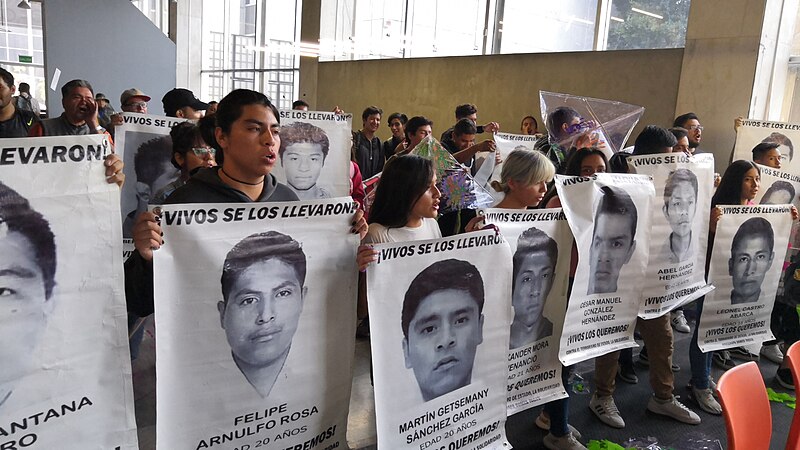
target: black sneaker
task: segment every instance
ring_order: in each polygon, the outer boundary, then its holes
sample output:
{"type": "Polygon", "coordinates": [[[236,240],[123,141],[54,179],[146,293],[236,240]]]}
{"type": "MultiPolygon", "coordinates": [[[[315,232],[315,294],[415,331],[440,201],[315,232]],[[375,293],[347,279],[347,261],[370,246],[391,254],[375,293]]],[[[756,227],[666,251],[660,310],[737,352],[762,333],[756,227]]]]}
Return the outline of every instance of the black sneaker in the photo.
{"type": "Polygon", "coordinates": [[[716,351],[712,353],[712,361],[714,365],[723,370],[727,370],[736,366],[736,363],[732,360],[728,351],[726,349],[721,351],[716,351]]]}
{"type": "Polygon", "coordinates": [[[749,350],[743,347],[736,347],[728,350],[731,358],[733,358],[744,361],[759,361],[759,355],[751,353],[749,350]]]}
{"type": "Polygon", "coordinates": [[[623,381],[630,384],[637,384],[639,380],[634,368],[632,364],[620,364],[618,368],[617,376],[623,381]]]}
{"type": "Polygon", "coordinates": [[[779,368],[776,373],[775,380],[779,385],[786,389],[793,390],[795,389],[794,382],[790,368],[779,368]]]}

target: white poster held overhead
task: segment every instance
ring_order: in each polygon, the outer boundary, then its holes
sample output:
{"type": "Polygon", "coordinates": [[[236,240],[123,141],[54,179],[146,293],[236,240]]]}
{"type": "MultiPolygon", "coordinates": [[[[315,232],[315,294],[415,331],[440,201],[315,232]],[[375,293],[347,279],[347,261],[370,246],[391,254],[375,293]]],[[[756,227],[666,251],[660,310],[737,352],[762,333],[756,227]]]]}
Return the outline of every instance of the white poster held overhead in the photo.
{"type": "Polygon", "coordinates": [[[280,163],[275,166],[273,173],[279,181],[287,185],[303,200],[350,196],[351,132],[352,114],[335,114],[331,112],[321,112],[294,110],[281,110],[281,146],[279,150],[280,163]]]}
{"type": "Polygon", "coordinates": [[[346,448],[346,429],[352,377],[355,323],[356,250],[359,237],[349,232],[356,205],[349,197],[302,202],[242,204],[186,204],[162,206],[161,223],[166,243],[154,255],[155,314],[158,325],[157,354],[157,447],[166,449],[241,448],[346,448]]]}
{"type": "Polygon", "coordinates": [[[571,252],[573,240],[562,208],[538,210],[487,209],[484,213],[484,223],[496,225],[509,243],[512,253],[512,304],[514,315],[510,330],[510,342],[508,356],[507,410],[510,416],[538,405],[567,396],[561,379],[562,365],[558,358],[558,346],[565,316],[571,252]]]}
{"type": "Polygon", "coordinates": [[[754,200],[755,203],[761,205],[773,205],[792,204],[800,208],[800,176],[778,169],[776,169],[759,164],[758,166],[761,172],[761,181],[760,188],[754,200]]]}
{"type": "Polygon", "coordinates": [[[14,139],[4,139],[0,144],[0,273],[0,445],[1,449],[138,449],[135,420],[123,285],[119,187],[106,182],[104,159],[113,149],[104,135],[14,139]]]}
{"type": "Polygon", "coordinates": [[[494,231],[482,231],[435,240],[373,245],[379,253],[378,261],[367,269],[368,300],[370,313],[378,448],[394,449],[447,448],[466,450],[510,448],[505,436],[507,358],[511,312],[511,255],[507,242],[494,231]]]}
{"type": "Polygon", "coordinates": [[[651,204],[654,200],[655,188],[649,176],[640,175],[600,173],[589,177],[556,176],[557,191],[578,247],[579,259],[559,349],[559,357],[564,365],[570,365],[624,348],[636,346],[633,335],[641,298],[649,252],[651,204]]]}
{"type": "Polygon", "coordinates": [[[171,163],[173,152],[172,141],[170,135],[171,127],[188,119],[135,113],[122,112],[123,124],[115,128],[115,149],[123,160],[126,180],[122,190],[121,204],[123,225],[123,237],[128,238],[132,237],[132,228],[139,213],[147,210],[147,206],[161,189],[178,178],[181,172],[171,163]]]}
{"type": "Polygon", "coordinates": [[[782,271],[782,263],[786,254],[792,221],[790,204],[769,206],[721,206],[722,215],[718,222],[710,264],[708,281],[716,288],[705,297],[698,333],[698,345],[703,352],[761,343],[775,338],[770,329],[770,317],[782,271]]]}
{"type": "Polygon", "coordinates": [[[747,119],[737,131],[735,144],[733,152],[733,160],[745,159],[746,160],[753,160],[752,151],[755,146],[763,142],[769,142],[779,144],[778,149],[781,155],[782,170],[794,174],[800,175],[800,157],[795,158],[794,151],[794,143],[800,143],[800,124],[795,124],[780,122],[753,120],[747,119]]]}
{"type": "MultiPolygon", "coordinates": [[[[538,139],[536,136],[528,135],[519,135],[499,132],[494,134],[494,139],[497,151],[500,155],[502,161],[506,160],[513,150],[520,149],[534,150],[534,145],[538,139]]],[[[503,162],[495,165],[492,175],[491,180],[500,180],[503,162]]]]}
{"type": "Polygon", "coordinates": [[[705,281],[706,251],[710,209],[714,178],[714,159],[712,154],[705,153],[689,157],[682,153],[628,156],[628,163],[637,173],[652,176],[656,192],[651,208],[651,231],[649,243],[650,253],[639,316],[645,319],[653,319],[704,295],[714,288],[705,281]]]}

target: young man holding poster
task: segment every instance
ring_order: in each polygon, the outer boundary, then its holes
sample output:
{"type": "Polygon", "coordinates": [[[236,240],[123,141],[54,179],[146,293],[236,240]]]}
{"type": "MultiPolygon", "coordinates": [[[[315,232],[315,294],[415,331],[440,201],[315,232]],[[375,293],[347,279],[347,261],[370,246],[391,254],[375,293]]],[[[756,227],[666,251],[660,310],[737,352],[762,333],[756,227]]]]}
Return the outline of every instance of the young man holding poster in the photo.
{"type": "MultiPolygon", "coordinates": [[[[288,187],[277,182],[271,172],[277,160],[280,144],[278,111],[266,96],[258,92],[245,89],[237,89],[228,94],[220,103],[216,116],[217,121],[216,136],[217,145],[225,153],[222,166],[200,170],[182,186],[166,199],[166,204],[199,203],[273,202],[298,200],[296,194],[288,187]]],[[[163,243],[159,218],[154,212],[146,211],[140,215],[134,227],[133,237],[136,250],[125,263],[126,287],[129,309],[143,318],[153,312],[152,255],[163,243]]],[[[351,232],[364,236],[368,228],[362,210],[355,212],[351,232]]]]}
{"type": "Polygon", "coordinates": [[[48,222],[41,214],[32,209],[28,201],[8,186],[0,183],[0,266],[0,325],[0,357],[0,409],[12,394],[15,382],[35,369],[34,351],[44,331],[48,316],[53,307],[52,293],[55,285],[56,259],[55,239],[48,222]]]}
{"type": "Polygon", "coordinates": [[[484,290],[483,280],[476,267],[465,261],[450,259],[431,264],[416,276],[405,294],[402,311],[402,327],[404,336],[402,346],[406,367],[413,370],[422,398],[426,402],[470,384],[477,347],[482,341],[484,290]]]}

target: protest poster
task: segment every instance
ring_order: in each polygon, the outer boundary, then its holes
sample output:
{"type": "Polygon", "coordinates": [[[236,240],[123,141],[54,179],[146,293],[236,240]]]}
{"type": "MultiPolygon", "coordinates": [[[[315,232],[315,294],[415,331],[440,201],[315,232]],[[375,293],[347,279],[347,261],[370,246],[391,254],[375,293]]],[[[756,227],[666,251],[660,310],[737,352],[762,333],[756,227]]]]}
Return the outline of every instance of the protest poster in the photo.
{"type": "Polygon", "coordinates": [[[651,206],[651,232],[649,242],[649,258],[639,315],[644,319],[656,318],[700,297],[714,288],[705,281],[705,268],[709,215],[714,179],[714,159],[712,154],[705,153],[689,157],[681,152],[651,155],[629,156],[627,160],[630,167],[637,173],[652,177],[656,194],[651,206]]]}
{"type": "Polygon", "coordinates": [[[367,283],[370,317],[378,448],[394,449],[449,448],[464,450],[508,448],[504,426],[507,413],[505,403],[507,360],[511,319],[511,254],[507,243],[499,234],[491,230],[460,235],[441,239],[373,245],[378,252],[378,261],[367,268],[367,283]]]}
{"type": "Polygon", "coordinates": [[[301,200],[350,196],[351,131],[352,115],[310,111],[292,110],[280,110],[281,125],[279,157],[280,161],[272,172],[278,180],[292,189],[301,200]]]}
{"type": "Polygon", "coordinates": [[[119,187],[106,182],[104,158],[113,151],[106,135],[89,135],[14,139],[3,139],[0,154],[0,281],[0,449],[138,449],[136,430],[123,284],[119,187]]]}
{"type": "Polygon", "coordinates": [[[767,206],[720,206],[722,214],[717,225],[709,271],[709,282],[715,286],[714,290],[705,297],[698,330],[698,346],[704,352],[757,344],[774,338],[770,328],[770,318],[783,268],[783,262],[786,255],[792,221],[790,205],[771,205],[767,206]]]}
{"type": "Polygon", "coordinates": [[[161,222],[165,243],[154,255],[155,319],[158,326],[156,377],[157,447],[165,449],[241,448],[346,448],[346,428],[351,388],[355,325],[356,250],[359,236],[349,232],[356,205],[350,197],[286,203],[204,204],[179,204],[162,206],[161,222]]]}
{"type": "MultiPolygon", "coordinates": [[[[512,151],[520,149],[534,150],[534,145],[539,138],[532,135],[521,135],[498,132],[494,134],[494,139],[497,151],[500,155],[502,161],[506,160],[512,151]]],[[[503,163],[495,164],[490,180],[499,182],[503,163]]]]}
{"type": "Polygon", "coordinates": [[[800,176],[786,171],[758,164],[761,174],[761,181],[760,188],[754,200],[755,204],[764,205],[792,204],[800,208],[800,176]]]}
{"type": "Polygon", "coordinates": [[[782,170],[800,176],[800,158],[794,159],[794,143],[800,142],[800,124],[746,119],[741,127],[737,129],[736,139],[733,154],[733,161],[741,159],[748,160],[753,160],[752,149],[761,142],[767,142],[779,144],[778,149],[781,155],[782,170]]]}
{"type": "Polygon", "coordinates": [[[512,295],[513,319],[510,329],[510,340],[508,356],[507,409],[509,415],[567,396],[561,377],[562,365],[558,358],[558,347],[566,311],[571,249],[574,242],[562,208],[536,210],[490,209],[484,210],[484,223],[495,225],[510,245],[512,256],[512,295]]]}
{"type": "Polygon", "coordinates": [[[589,177],[580,177],[556,175],[556,188],[578,248],[579,260],[569,301],[559,349],[559,357],[564,365],[570,365],[624,348],[636,346],[633,337],[649,255],[651,205],[654,200],[655,188],[649,176],[643,175],[599,173],[589,177]]]}
{"type": "Polygon", "coordinates": [[[161,189],[178,178],[181,172],[172,163],[173,150],[170,132],[173,126],[188,119],[124,112],[120,114],[123,120],[123,124],[115,128],[115,149],[124,163],[125,183],[122,189],[121,207],[123,224],[123,238],[131,238],[133,226],[137,215],[146,210],[148,205],[161,189]]]}

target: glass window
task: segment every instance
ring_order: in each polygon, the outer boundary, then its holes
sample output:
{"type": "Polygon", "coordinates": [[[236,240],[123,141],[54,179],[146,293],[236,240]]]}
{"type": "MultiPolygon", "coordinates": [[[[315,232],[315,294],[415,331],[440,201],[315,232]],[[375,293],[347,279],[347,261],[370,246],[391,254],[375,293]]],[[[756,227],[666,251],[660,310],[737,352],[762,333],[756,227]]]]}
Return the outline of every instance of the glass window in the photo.
{"type": "Polygon", "coordinates": [[[685,45],[690,0],[611,0],[611,13],[608,30],[607,50],[641,49],[656,48],[679,48],[685,45]]]}
{"type": "Polygon", "coordinates": [[[525,0],[506,0],[502,16],[502,20],[498,27],[500,46],[499,52],[504,54],[513,53],[557,52],[568,51],[588,51],[593,49],[598,0],[563,0],[559,2],[532,2],[525,0]]]}
{"type": "Polygon", "coordinates": [[[299,77],[294,75],[299,69],[298,47],[294,44],[299,40],[299,19],[301,0],[203,0],[203,12],[202,75],[201,98],[218,100],[233,89],[244,88],[267,92],[273,100],[281,98],[272,95],[285,96],[291,100],[298,87],[299,77]],[[273,89],[273,81],[270,72],[286,69],[293,74],[288,84],[284,83],[279,89],[273,89]]]}
{"type": "Polygon", "coordinates": [[[42,108],[45,108],[46,95],[47,91],[43,66],[43,50],[41,2],[32,2],[29,10],[16,7],[17,2],[1,2],[0,7],[0,64],[14,75],[16,84],[26,81],[31,87],[31,93],[39,102],[42,108]],[[24,63],[19,61],[20,56],[33,57],[32,63],[24,63]]]}

